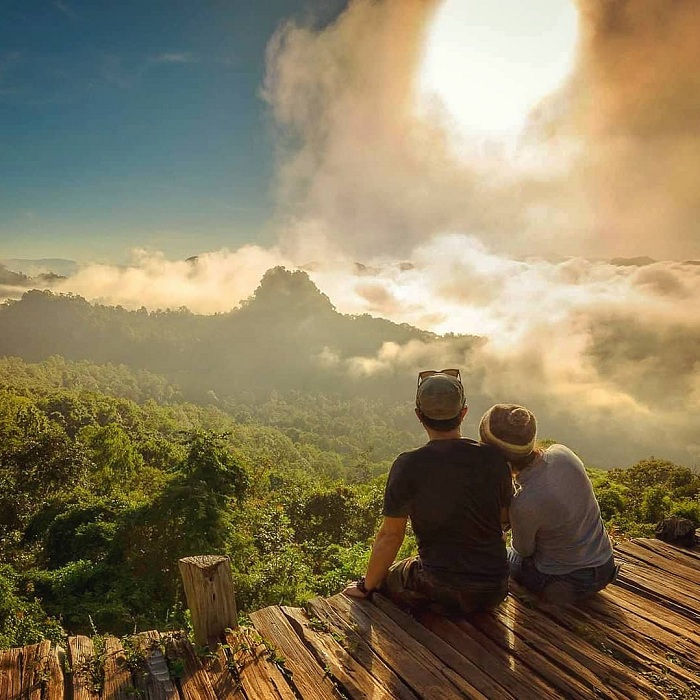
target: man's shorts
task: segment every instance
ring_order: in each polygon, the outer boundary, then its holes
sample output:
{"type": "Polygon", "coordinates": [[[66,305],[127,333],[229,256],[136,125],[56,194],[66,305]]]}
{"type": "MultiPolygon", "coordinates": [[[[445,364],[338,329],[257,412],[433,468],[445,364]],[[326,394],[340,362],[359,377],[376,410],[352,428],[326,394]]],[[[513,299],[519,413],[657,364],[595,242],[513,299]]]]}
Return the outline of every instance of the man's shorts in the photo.
{"type": "Polygon", "coordinates": [[[397,562],[391,567],[385,580],[379,590],[401,607],[407,607],[416,612],[431,611],[449,615],[465,615],[481,609],[493,608],[503,601],[507,594],[507,580],[494,583],[490,582],[486,583],[469,581],[458,587],[446,585],[424,568],[419,557],[415,556],[397,562]]]}

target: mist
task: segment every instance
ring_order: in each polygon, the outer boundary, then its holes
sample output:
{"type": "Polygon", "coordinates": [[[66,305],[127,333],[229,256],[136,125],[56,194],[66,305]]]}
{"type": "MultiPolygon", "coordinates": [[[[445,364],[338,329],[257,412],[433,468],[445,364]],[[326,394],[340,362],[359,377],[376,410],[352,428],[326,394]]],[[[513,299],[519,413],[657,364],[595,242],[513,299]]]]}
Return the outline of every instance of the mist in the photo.
{"type": "Polygon", "coordinates": [[[341,313],[367,313],[435,332],[479,335],[485,343],[467,353],[445,338],[428,343],[386,344],[375,357],[340,358],[331,346],[318,360],[320,366],[334,365],[358,376],[452,365],[462,366],[468,395],[476,396],[471,418],[490,402],[511,401],[530,406],[538,415],[543,436],[561,440],[602,464],[657,454],[695,465],[700,459],[695,416],[700,403],[700,267],[691,260],[700,256],[696,221],[700,212],[700,43],[700,6],[689,1],[653,0],[579,0],[580,33],[575,71],[554,94],[543,96],[514,149],[465,148],[442,104],[417,95],[417,79],[430,23],[441,5],[437,0],[354,0],[333,24],[320,30],[291,20],[280,28],[268,45],[266,78],[261,90],[275,123],[279,143],[277,245],[205,253],[190,261],[170,261],[162,254],[138,252],[128,267],[88,265],[53,289],[128,308],[187,308],[200,313],[228,311],[252,294],[266,268],[280,264],[305,270],[341,313]],[[610,263],[611,258],[646,255],[661,261],[642,266],[610,263]]]}

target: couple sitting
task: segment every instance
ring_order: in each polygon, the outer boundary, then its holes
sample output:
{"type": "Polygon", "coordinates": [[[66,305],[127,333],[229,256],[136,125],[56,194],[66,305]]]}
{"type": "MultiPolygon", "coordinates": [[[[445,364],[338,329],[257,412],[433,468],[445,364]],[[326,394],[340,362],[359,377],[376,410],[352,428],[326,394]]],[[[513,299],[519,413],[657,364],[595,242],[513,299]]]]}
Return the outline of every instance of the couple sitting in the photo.
{"type": "Polygon", "coordinates": [[[479,427],[481,443],[461,437],[460,426],[468,410],[458,369],[419,373],[415,411],[430,440],[422,447],[399,455],[391,469],[384,493],[383,521],[374,543],[366,575],[344,590],[345,595],[362,599],[378,588],[398,604],[415,609],[432,608],[457,615],[495,606],[507,596],[508,576],[550,602],[568,602],[602,589],[615,577],[615,567],[611,543],[603,524],[591,484],[580,459],[569,448],[556,444],[544,449],[536,447],[536,419],[528,409],[510,404],[496,404],[484,414],[479,427]],[[419,555],[393,563],[402,545],[409,517],[418,543],[419,555]],[[506,549],[504,531],[512,527],[512,548],[506,549]]]}

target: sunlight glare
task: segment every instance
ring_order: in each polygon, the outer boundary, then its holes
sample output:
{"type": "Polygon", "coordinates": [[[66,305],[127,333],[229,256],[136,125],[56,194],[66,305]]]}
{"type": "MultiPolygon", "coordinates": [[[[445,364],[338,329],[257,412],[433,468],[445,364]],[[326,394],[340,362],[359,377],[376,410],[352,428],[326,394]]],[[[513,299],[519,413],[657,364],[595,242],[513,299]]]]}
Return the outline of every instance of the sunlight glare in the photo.
{"type": "Polygon", "coordinates": [[[454,123],[464,137],[491,138],[510,140],[520,133],[532,108],[544,97],[561,85],[573,68],[577,34],[577,13],[572,3],[566,0],[501,0],[494,2],[479,0],[444,0],[429,31],[420,83],[422,96],[437,96],[443,103],[454,123]]]}

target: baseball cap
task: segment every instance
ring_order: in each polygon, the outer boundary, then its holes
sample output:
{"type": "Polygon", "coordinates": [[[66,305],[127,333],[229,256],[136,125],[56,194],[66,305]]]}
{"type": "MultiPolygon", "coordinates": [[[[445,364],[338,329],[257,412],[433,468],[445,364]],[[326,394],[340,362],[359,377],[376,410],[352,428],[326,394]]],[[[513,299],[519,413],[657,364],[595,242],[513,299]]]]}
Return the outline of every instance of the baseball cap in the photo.
{"type": "Polygon", "coordinates": [[[416,397],[416,407],[426,417],[433,420],[447,420],[457,417],[466,404],[463,387],[461,382],[459,370],[452,369],[439,371],[429,370],[419,373],[416,397]]]}

